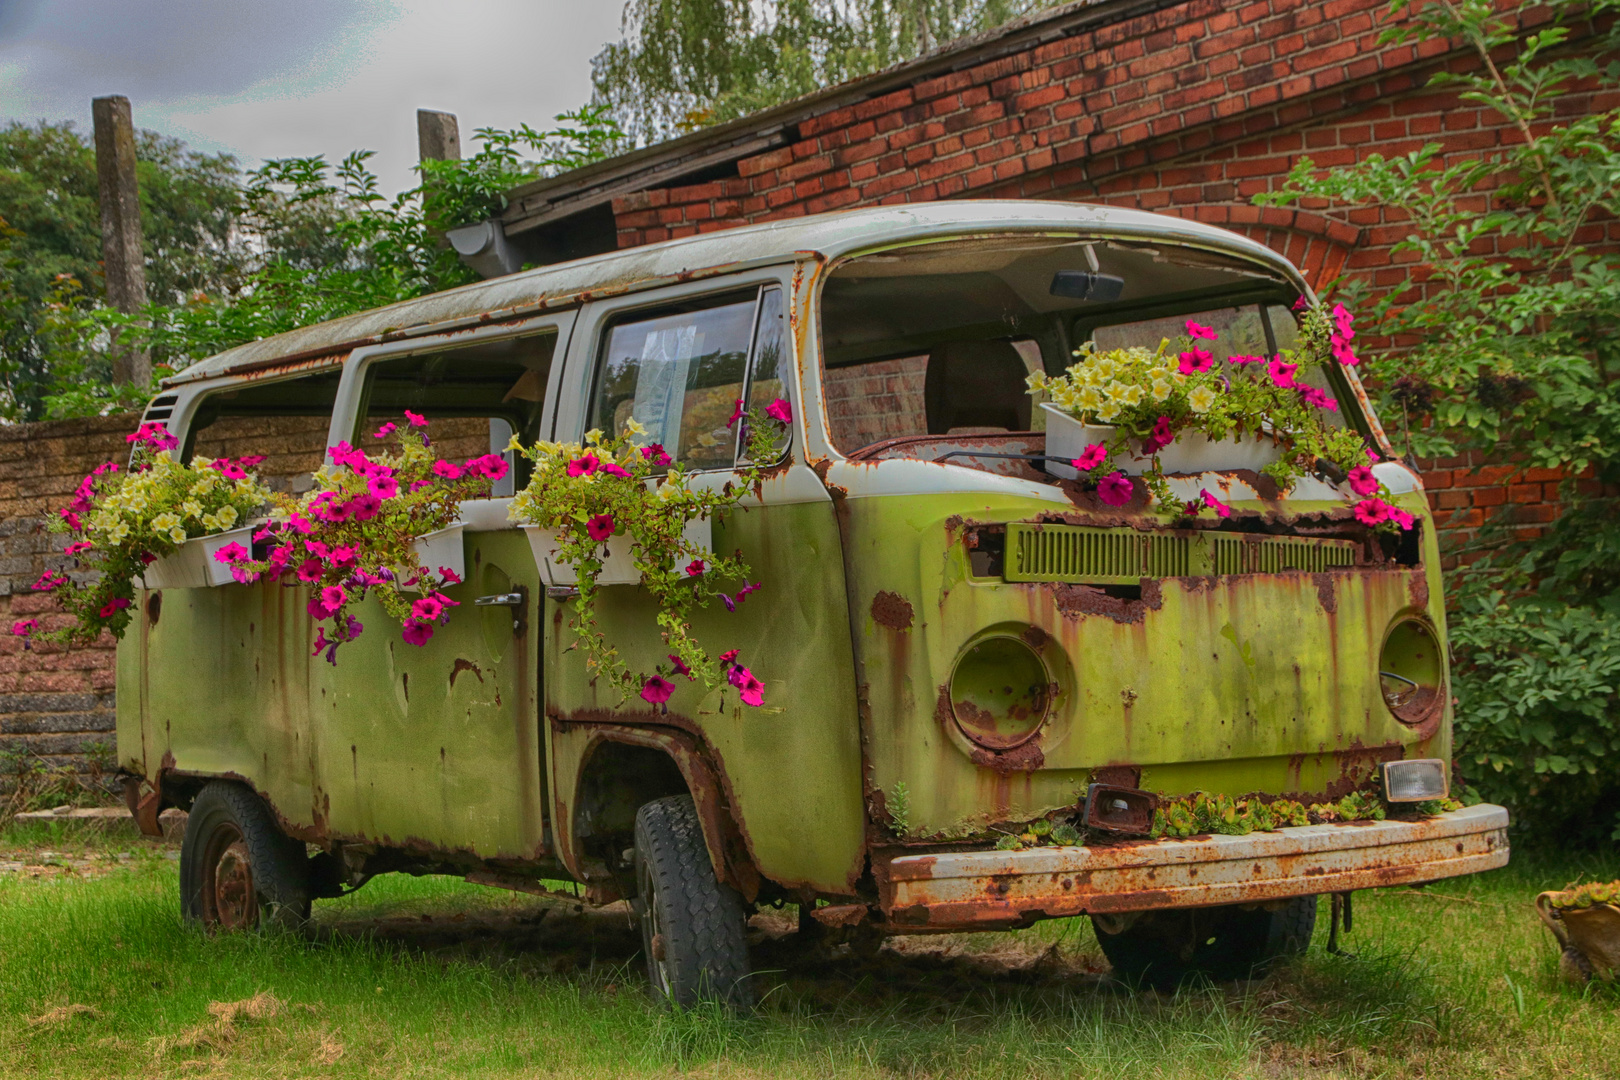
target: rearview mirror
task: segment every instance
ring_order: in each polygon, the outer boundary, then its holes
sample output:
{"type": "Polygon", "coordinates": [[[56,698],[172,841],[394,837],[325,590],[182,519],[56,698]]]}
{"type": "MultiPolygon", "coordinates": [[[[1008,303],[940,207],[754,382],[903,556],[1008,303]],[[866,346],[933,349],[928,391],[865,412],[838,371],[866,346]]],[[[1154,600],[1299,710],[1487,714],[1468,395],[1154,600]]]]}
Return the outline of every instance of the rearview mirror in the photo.
{"type": "Polygon", "coordinates": [[[1050,295],[1094,302],[1111,302],[1121,297],[1125,282],[1122,277],[1089,271],[1061,270],[1054,274],[1049,290],[1050,295]]]}

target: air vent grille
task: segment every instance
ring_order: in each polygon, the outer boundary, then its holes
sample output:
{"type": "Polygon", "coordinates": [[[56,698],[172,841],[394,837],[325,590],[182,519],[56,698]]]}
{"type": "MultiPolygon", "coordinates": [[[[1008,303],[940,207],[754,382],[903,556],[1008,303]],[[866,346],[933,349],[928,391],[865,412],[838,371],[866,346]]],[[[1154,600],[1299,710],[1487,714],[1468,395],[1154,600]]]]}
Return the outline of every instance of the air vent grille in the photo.
{"type": "Polygon", "coordinates": [[[1012,523],[1008,524],[1004,579],[1013,582],[1054,582],[1108,584],[1136,584],[1143,578],[1289,572],[1319,572],[1355,564],[1356,543],[1346,540],[1221,533],[1155,533],[1124,528],[1110,529],[1050,524],[1012,523]]]}

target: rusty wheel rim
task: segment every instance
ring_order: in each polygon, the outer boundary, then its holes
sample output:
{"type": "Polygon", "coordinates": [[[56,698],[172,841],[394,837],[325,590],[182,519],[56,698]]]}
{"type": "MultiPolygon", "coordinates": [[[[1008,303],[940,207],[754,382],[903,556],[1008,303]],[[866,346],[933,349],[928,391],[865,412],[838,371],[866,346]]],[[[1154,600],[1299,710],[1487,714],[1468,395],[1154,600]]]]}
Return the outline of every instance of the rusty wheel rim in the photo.
{"type": "Polygon", "coordinates": [[[224,825],[217,830],[210,843],[203,891],[205,922],[222,930],[231,931],[249,928],[257,924],[259,913],[249,850],[239,830],[230,825],[224,825]]]}
{"type": "Polygon", "coordinates": [[[638,857],[636,872],[639,898],[642,908],[640,920],[643,944],[648,960],[649,972],[655,996],[670,996],[672,989],[667,954],[667,938],[663,932],[657,909],[657,898],[652,874],[646,860],[638,857]]]}

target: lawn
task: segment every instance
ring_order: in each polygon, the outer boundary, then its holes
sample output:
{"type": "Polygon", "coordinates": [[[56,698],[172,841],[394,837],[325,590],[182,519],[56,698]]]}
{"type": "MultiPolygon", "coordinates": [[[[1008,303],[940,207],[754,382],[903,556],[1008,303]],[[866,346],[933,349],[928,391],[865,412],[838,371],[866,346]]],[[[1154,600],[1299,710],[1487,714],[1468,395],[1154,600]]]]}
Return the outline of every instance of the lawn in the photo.
{"type": "Polygon", "coordinates": [[[1085,919],[1050,923],[1015,934],[908,940],[868,960],[795,948],[787,919],[756,919],[763,1005],[753,1018],[666,1014],[643,993],[636,936],[621,910],[592,911],[565,901],[508,894],[449,879],[381,878],[344,900],[319,902],[314,936],[205,936],[179,922],[174,850],[148,841],[85,838],[15,824],[0,836],[0,1076],[893,1077],[1606,1077],[1620,1069],[1620,992],[1559,984],[1553,947],[1529,907],[1535,892],[1577,879],[1620,877],[1620,858],[1518,853],[1509,869],[1429,887],[1358,894],[1348,957],[1326,953],[1326,904],[1310,954],[1248,984],[1186,988],[1177,995],[1133,994],[1112,984],[1085,919]]]}

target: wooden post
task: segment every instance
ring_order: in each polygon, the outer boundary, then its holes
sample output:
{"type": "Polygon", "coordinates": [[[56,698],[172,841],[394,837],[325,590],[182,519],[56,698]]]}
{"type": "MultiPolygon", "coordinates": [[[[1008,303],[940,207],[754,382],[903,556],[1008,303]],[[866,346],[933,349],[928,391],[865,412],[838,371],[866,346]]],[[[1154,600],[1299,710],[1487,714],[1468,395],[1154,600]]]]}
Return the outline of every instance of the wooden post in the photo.
{"type": "Polygon", "coordinates": [[[458,121],[455,114],[424,109],[418,109],[417,114],[419,160],[459,160],[461,156],[458,121]]]}
{"type": "MultiPolygon", "coordinates": [[[[99,188],[103,260],[107,300],[117,310],[130,314],[138,313],[147,301],[141,217],[136,172],[135,145],[130,101],[121,95],[93,99],[92,106],[99,188]]],[[[151,380],[151,361],[143,350],[119,347],[115,340],[112,347],[113,381],[144,386],[151,380]]]]}

